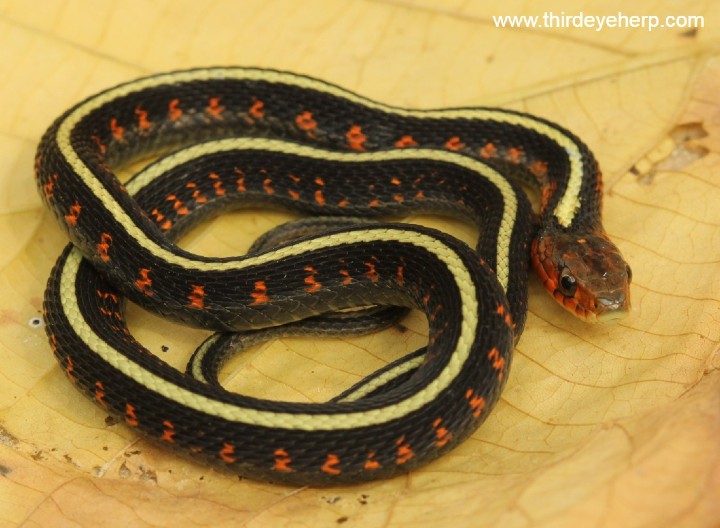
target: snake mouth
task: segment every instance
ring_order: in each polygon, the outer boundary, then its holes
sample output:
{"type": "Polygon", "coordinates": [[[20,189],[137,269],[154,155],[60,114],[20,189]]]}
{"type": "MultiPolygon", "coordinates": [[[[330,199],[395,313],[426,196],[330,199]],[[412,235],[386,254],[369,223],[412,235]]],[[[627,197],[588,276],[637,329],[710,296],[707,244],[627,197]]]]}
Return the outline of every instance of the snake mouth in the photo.
{"type": "Polygon", "coordinates": [[[593,301],[594,308],[587,311],[584,318],[587,322],[594,323],[610,323],[615,322],[627,316],[631,310],[631,305],[629,296],[626,292],[625,294],[616,294],[608,297],[599,295],[593,301]]]}
{"type": "Polygon", "coordinates": [[[552,292],[556,300],[568,311],[580,319],[588,323],[609,323],[617,321],[627,316],[631,309],[631,306],[627,296],[620,300],[612,301],[602,298],[594,299],[590,304],[584,304],[580,302],[574,297],[566,297],[557,289],[552,292]]]}
{"type": "Polygon", "coordinates": [[[618,321],[624,318],[629,312],[629,310],[625,310],[623,311],[619,311],[609,312],[604,314],[596,315],[592,322],[601,324],[608,323],[613,323],[618,321]]]}
{"type": "Polygon", "coordinates": [[[624,296],[624,298],[620,300],[611,300],[600,298],[597,299],[597,306],[594,315],[594,322],[602,323],[615,322],[627,316],[631,310],[631,306],[627,296],[624,296]]]}
{"type": "Polygon", "coordinates": [[[626,317],[630,311],[630,307],[624,308],[601,313],[588,313],[585,319],[586,323],[607,324],[614,323],[626,317]]]}

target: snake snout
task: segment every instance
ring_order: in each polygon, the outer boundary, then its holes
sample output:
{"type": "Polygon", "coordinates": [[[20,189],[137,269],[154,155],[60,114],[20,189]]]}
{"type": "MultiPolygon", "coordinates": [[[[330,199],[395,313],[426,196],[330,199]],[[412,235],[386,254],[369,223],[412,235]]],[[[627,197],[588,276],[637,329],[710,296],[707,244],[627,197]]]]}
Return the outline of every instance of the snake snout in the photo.
{"type": "Polygon", "coordinates": [[[625,316],[630,310],[631,306],[629,296],[624,292],[617,292],[596,296],[596,316],[598,321],[606,321],[619,319],[625,316]]]}

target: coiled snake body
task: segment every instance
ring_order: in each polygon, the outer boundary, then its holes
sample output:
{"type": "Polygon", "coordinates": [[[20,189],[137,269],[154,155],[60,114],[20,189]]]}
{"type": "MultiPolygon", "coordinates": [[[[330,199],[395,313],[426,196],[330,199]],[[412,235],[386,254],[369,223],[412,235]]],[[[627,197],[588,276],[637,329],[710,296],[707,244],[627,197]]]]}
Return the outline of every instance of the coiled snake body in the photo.
{"type": "Polygon", "coordinates": [[[451,449],[475,430],[493,407],[507,378],[513,344],[523,330],[526,312],[528,252],[547,289],[566,308],[585,319],[608,318],[627,310],[630,273],[617,248],[607,239],[600,222],[601,180],[596,161],[583,143],[561,127],[530,115],[490,108],[417,111],[386,106],[312,78],[264,69],[212,68],[161,74],[124,84],[87,99],[60,117],[43,136],[36,159],[36,176],[42,197],[72,239],[49,279],[45,302],[46,327],[52,349],[68,378],[109,412],[161,442],[219,462],[249,477],[296,484],[339,484],[389,476],[424,464],[451,449]],[[259,332],[336,311],[360,306],[389,305],[419,309],[427,315],[430,336],[427,347],[378,371],[330,402],[304,404],[264,400],[227,392],[216,381],[218,337],[200,348],[186,375],[172,368],[133,339],[122,316],[122,296],[153,311],[190,324],[221,331],[259,332]],[[290,241],[244,257],[211,258],[190,254],[172,242],[200,219],[224,209],[260,204],[314,215],[382,218],[422,211],[460,216],[477,224],[481,234],[475,251],[436,230],[399,223],[360,223],[290,241]],[[113,172],[122,163],[176,147],[186,147],[150,165],[124,187],[113,172]],[[526,197],[508,175],[535,182],[541,194],[541,227],[535,229],[526,197]]]}

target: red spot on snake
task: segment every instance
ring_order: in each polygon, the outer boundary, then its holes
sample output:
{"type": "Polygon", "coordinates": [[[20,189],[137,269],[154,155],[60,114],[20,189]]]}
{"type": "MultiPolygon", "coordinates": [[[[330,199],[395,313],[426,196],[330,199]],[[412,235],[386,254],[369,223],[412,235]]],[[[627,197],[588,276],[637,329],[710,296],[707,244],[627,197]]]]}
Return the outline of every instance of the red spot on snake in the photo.
{"type": "Polygon", "coordinates": [[[180,100],[176,98],[170,101],[168,107],[168,118],[174,122],[178,120],[182,117],[184,113],[180,106],[180,100]]]}
{"type": "Polygon", "coordinates": [[[345,198],[338,202],[338,206],[342,207],[346,207],[349,203],[349,200],[346,198],[345,198]]]}
{"type": "Polygon", "coordinates": [[[189,211],[181,200],[179,200],[175,194],[171,194],[166,197],[166,201],[173,202],[173,208],[177,214],[182,215],[188,215],[189,211]]]}
{"type": "Polygon", "coordinates": [[[255,99],[253,103],[248,111],[248,113],[253,119],[258,120],[263,119],[265,115],[264,105],[263,101],[255,99]]]}
{"type": "Polygon", "coordinates": [[[131,426],[136,427],[139,425],[139,421],[137,417],[135,407],[129,403],[126,403],[125,420],[126,423],[131,426]]]}
{"type": "Polygon", "coordinates": [[[288,176],[292,181],[296,183],[300,183],[301,182],[301,178],[296,176],[292,174],[288,174],[288,176]]]}
{"type": "Polygon", "coordinates": [[[372,450],[368,455],[363,467],[367,470],[375,470],[380,468],[381,464],[376,460],[375,461],[376,452],[372,450]]]}
{"type": "Polygon", "coordinates": [[[397,202],[397,203],[401,203],[404,202],[404,198],[403,195],[399,194],[395,194],[394,196],[393,194],[393,200],[397,202]]]}
{"type": "Polygon", "coordinates": [[[342,472],[339,467],[340,461],[338,456],[334,454],[328,454],[327,459],[320,470],[328,474],[334,475],[338,475],[342,472]]]}
{"type": "MultiPolygon", "coordinates": [[[[71,357],[67,355],[66,359],[65,372],[68,378],[72,383],[76,383],[77,379],[73,373],[74,369],[74,365],[71,357]]],[[[57,343],[54,334],[51,339],[51,346],[53,347],[53,351],[56,351],[57,343]]]]}
{"type": "Polygon", "coordinates": [[[99,380],[95,384],[95,389],[94,398],[103,408],[108,409],[107,404],[104,400],[106,393],[103,385],[99,380]]]}
{"type": "Polygon", "coordinates": [[[506,311],[505,307],[503,305],[499,304],[497,307],[496,312],[499,316],[504,317],[505,324],[512,327],[512,320],[511,315],[510,313],[506,311]]]}
{"type": "Polygon", "coordinates": [[[403,464],[407,462],[412,459],[415,455],[409,444],[405,440],[405,436],[401,436],[396,442],[397,447],[398,446],[396,462],[399,465],[403,464]]]}
{"type": "Polygon", "coordinates": [[[292,199],[297,200],[299,200],[300,196],[300,193],[297,191],[290,189],[289,188],[288,193],[292,199]]]}
{"type": "Polygon", "coordinates": [[[467,389],[465,397],[468,401],[473,413],[472,413],[475,418],[479,417],[483,411],[485,407],[485,399],[481,396],[476,393],[473,389],[467,389]]]}
{"type": "Polygon", "coordinates": [[[488,143],[480,149],[480,156],[486,159],[492,158],[497,155],[497,150],[493,143],[488,143]]]}
{"type": "Polygon", "coordinates": [[[151,211],[150,216],[154,218],[156,223],[160,224],[163,220],[165,218],[163,214],[156,208],[151,211]]]}
{"type": "Polygon", "coordinates": [[[148,276],[151,270],[147,268],[141,268],[139,271],[139,278],[135,280],[135,284],[141,292],[147,296],[152,296],[153,294],[151,289],[152,285],[152,279],[148,276]]]}
{"type": "Polygon", "coordinates": [[[414,197],[416,199],[421,199],[425,198],[424,192],[421,190],[422,191],[418,191],[414,197]]]}
{"type": "Polygon", "coordinates": [[[498,380],[502,380],[503,376],[503,372],[505,368],[505,358],[500,355],[500,352],[497,348],[493,347],[488,354],[488,359],[493,362],[493,367],[498,373],[498,380]]]}
{"type": "Polygon", "coordinates": [[[270,300],[267,294],[267,289],[265,281],[260,280],[255,282],[254,291],[249,295],[254,299],[251,305],[256,305],[266,303],[270,300]]]}
{"type": "Polygon", "coordinates": [[[271,184],[272,184],[272,179],[270,178],[265,178],[263,182],[263,189],[264,189],[266,193],[271,195],[275,193],[275,191],[271,184]]]}
{"type": "Polygon", "coordinates": [[[433,423],[433,428],[435,431],[436,438],[435,445],[438,447],[442,447],[448,443],[453,437],[452,433],[442,426],[442,418],[437,418],[433,423]]]}
{"type": "Polygon", "coordinates": [[[394,147],[401,148],[414,147],[418,145],[418,144],[411,135],[404,135],[394,143],[394,147]]]}
{"type": "Polygon", "coordinates": [[[98,148],[99,152],[101,156],[105,154],[107,150],[107,146],[103,144],[99,137],[95,135],[91,135],[90,138],[96,145],[98,148]]]}
{"type": "Polygon", "coordinates": [[[352,282],[352,278],[350,275],[349,271],[345,269],[341,269],[339,272],[343,277],[342,285],[348,285],[352,282]]]}
{"type": "Polygon", "coordinates": [[[113,293],[107,292],[103,292],[100,290],[96,290],[96,292],[98,296],[99,297],[105,301],[108,301],[113,303],[117,305],[119,303],[119,299],[117,295],[113,293]]]}
{"type": "Polygon", "coordinates": [[[100,241],[97,245],[98,254],[102,261],[107,262],[111,259],[108,253],[112,240],[112,236],[108,233],[102,233],[101,236],[100,241]]]}
{"type": "Polygon", "coordinates": [[[148,130],[152,125],[148,118],[148,112],[139,107],[135,109],[135,113],[138,117],[138,128],[144,131],[148,130]]]}
{"type": "Polygon", "coordinates": [[[225,463],[230,464],[236,462],[237,458],[235,455],[235,448],[232,444],[224,443],[222,448],[219,452],[219,456],[225,463]]]}
{"type": "Polygon", "coordinates": [[[322,284],[316,281],[315,276],[317,274],[317,270],[313,266],[308,266],[303,269],[310,274],[305,277],[304,281],[306,285],[305,291],[309,293],[314,293],[318,291],[322,288],[322,284]]]}
{"type": "Polygon", "coordinates": [[[522,161],[523,154],[522,150],[512,147],[507,150],[506,158],[511,162],[516,164],[522,161]]]}
{"type": "Polygon", "coordinates": [[[396,273],[396,283],[401,286],[404,284],[404,266],[398,266],[396,273]]]}
{"type": "Polygon", "coordinates": [[[395,177],[393,177],[392,179],[391,177],[390,183],[393,185],[401,185],[401,181],[399,178],[395,177]]]}
{"type": "Polygon", "coordinates": [[[375,264],[371,262],[364,262],[365,266],[369,268],[365,273],[366,276],[373,282],[378,282],[379,280],[379,275],[377,271],[376,270],[375,264]]]}
{"type": "Polygon", "coordinates": [[[453,136],[445,142],[444,146],[448,149],[454,151],[458,151],[462,149],[466,146],[461,140],[458,136],[453,136]]]}
{"type": "Polygon", "coordinates": [[[239,169],[235,169],[235,172],[240,176],[236,181],[237,187],[237,191],[240,192],[246,192],[247,190],[245,184],[245,180],[244,173],[243,171],[239,169]]]}
{"type": "Polygon", "coordinates": [[[553,181],[549,181],[549,182],[541,187],[540,206],[541,211],[545,210],[557,189],[557,182],[553,181]]]}
{"type": "Polygon", "coordinates": [[[200,285],[192,285],[192,291],[187,297],[189,301],[189,307],[197,309],[204,309],[205,307],[204,299],[205,295],[204,286],[200,285]]]}
{"type": "Polygon", "coordinates": [[[206,108],[206,112],[213,117],[218,119],[222,119],[222,114],[226,108],[220,104],[221,98],[219,97],[212,97],[209,99],[209,103],[206,108]]]}
{"type": "Polygon", "coordinates": [[[435,321],[437,318],[437,314],[441,311],[443,307],[442,304],[437,304],[429,315],[429,317],[428,317],[430,321],[435,321]]]}
{"type": "Polygon", "coordinates": [[[176,433],[174,429],[174,424],[167,420],[163,421],[164,430],[161,439],[169,443],[175,443],[174,437],[176,433]]]}
{"type": "MultiPolygon", "coordinates": [[[[203,204],[207,202],[207,198],[203,195],[201,190],[197,188],[197,183],[191,182],[186,184],[186,187],[190,189],[194,189],[192,194],[192,198],[195,202],[199,204],[203,204]]],[[[223,192],[224,194],[224,189],[223,192]]]]}
{"type": "Polygon", "coordinates": [[[110,128],[113,138],[117,141],[122,141],[124,134],[125,130],[123,126],[118,125],[117,119],[113,117],[110,121],[110,128]]]}
{"type": "Polygon", "coordinates": [[[45,197],[48,201],[52,199],[54,194],[54,188],[57,182],[58,178],[58,174],[53,174],[46,183],[44,183],[42,187],[43,189],[43,193],[45,197]]]}
{"type": "Polygon", "coordinates": [[[317,123],[312,116],[312,112],[308,111],[304,111],[296,117],[295,122],[297,127],[301,130],[305,131],[312,137],[317,127],[317,123]]]}
{"type": "Polygon", "coordinates": [[[352,125],[346,134],[348,145],[351,149],[358,151],[365,151],[364,144],[368,138],[362,131],[361,127],[357,125],[352,125]]]}
{"type": "Polygon", "coordinates": [[[326,204],[326,200],[322,191],[322,190],[317,189],[319,190],[316,190],[314,196],[316,204],[317,203],[320,205],[324,205],[326,204]]]}
{"type": "Polygon", "coordinates": [[[215,173],[210,173],[209,176],[210,179],[214,181],[213,186],[216,196],[222,196],[226,194],[226,191],[223,186],[223,182],[221,180],[219,175],[215,173]]]}
{"type": "Polygon", "coordinates": [[[290,467],[292,460],[287,451],[283,449],[276,449],[274,452],[274,463],[273,470],[286,473],[295,471],[290,467]]]}
{"type": "Polygon", "coordinates": [[[447,322],[443,327],[436,330],[429,338],[429,342],[430,344],[434,344],[438,339],[445,331],[447,328],[447,322]]]}
{"type": "Polygon", "coordinates": [[[544,161],[535,161],[529,168],[530,172],[535,176],[538,181],[544,180],[547,176],[548,167],[548,163],[544,161]]]}
{"type": "Polygon", "coordinates": [[[314,181],[319,186],[324,186],[325,184],[324,180],[320,177],[316,177],[314,181]]]}
{"type": "Polygon", "coordinates": [[[76,200],[75,204],[70,207],[69,212],[65,217],[66,222],[71,226],[76,226],[79,216],[81,212],[82,208],[76,200]]]}

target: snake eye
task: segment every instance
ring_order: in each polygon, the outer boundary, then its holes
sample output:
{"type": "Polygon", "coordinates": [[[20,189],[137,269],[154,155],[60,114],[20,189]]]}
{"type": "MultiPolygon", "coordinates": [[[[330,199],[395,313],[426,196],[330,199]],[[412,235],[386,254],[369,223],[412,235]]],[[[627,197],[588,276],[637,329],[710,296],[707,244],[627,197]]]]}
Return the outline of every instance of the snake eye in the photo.
{"type": "Polygon", "coordinates": [[[564,268],[561,274],[560,281],[560,287],[563,294],[570,297],[574,295],[577,289],[577,281],[575,277],[571,274],[569,268],[564,268]]]}
{"type": "Polygon", "coordinates": [[[632,269],[629,267],[631,266],[626,266],[626,272],[628,284],[632,281],[632,269]]]}

